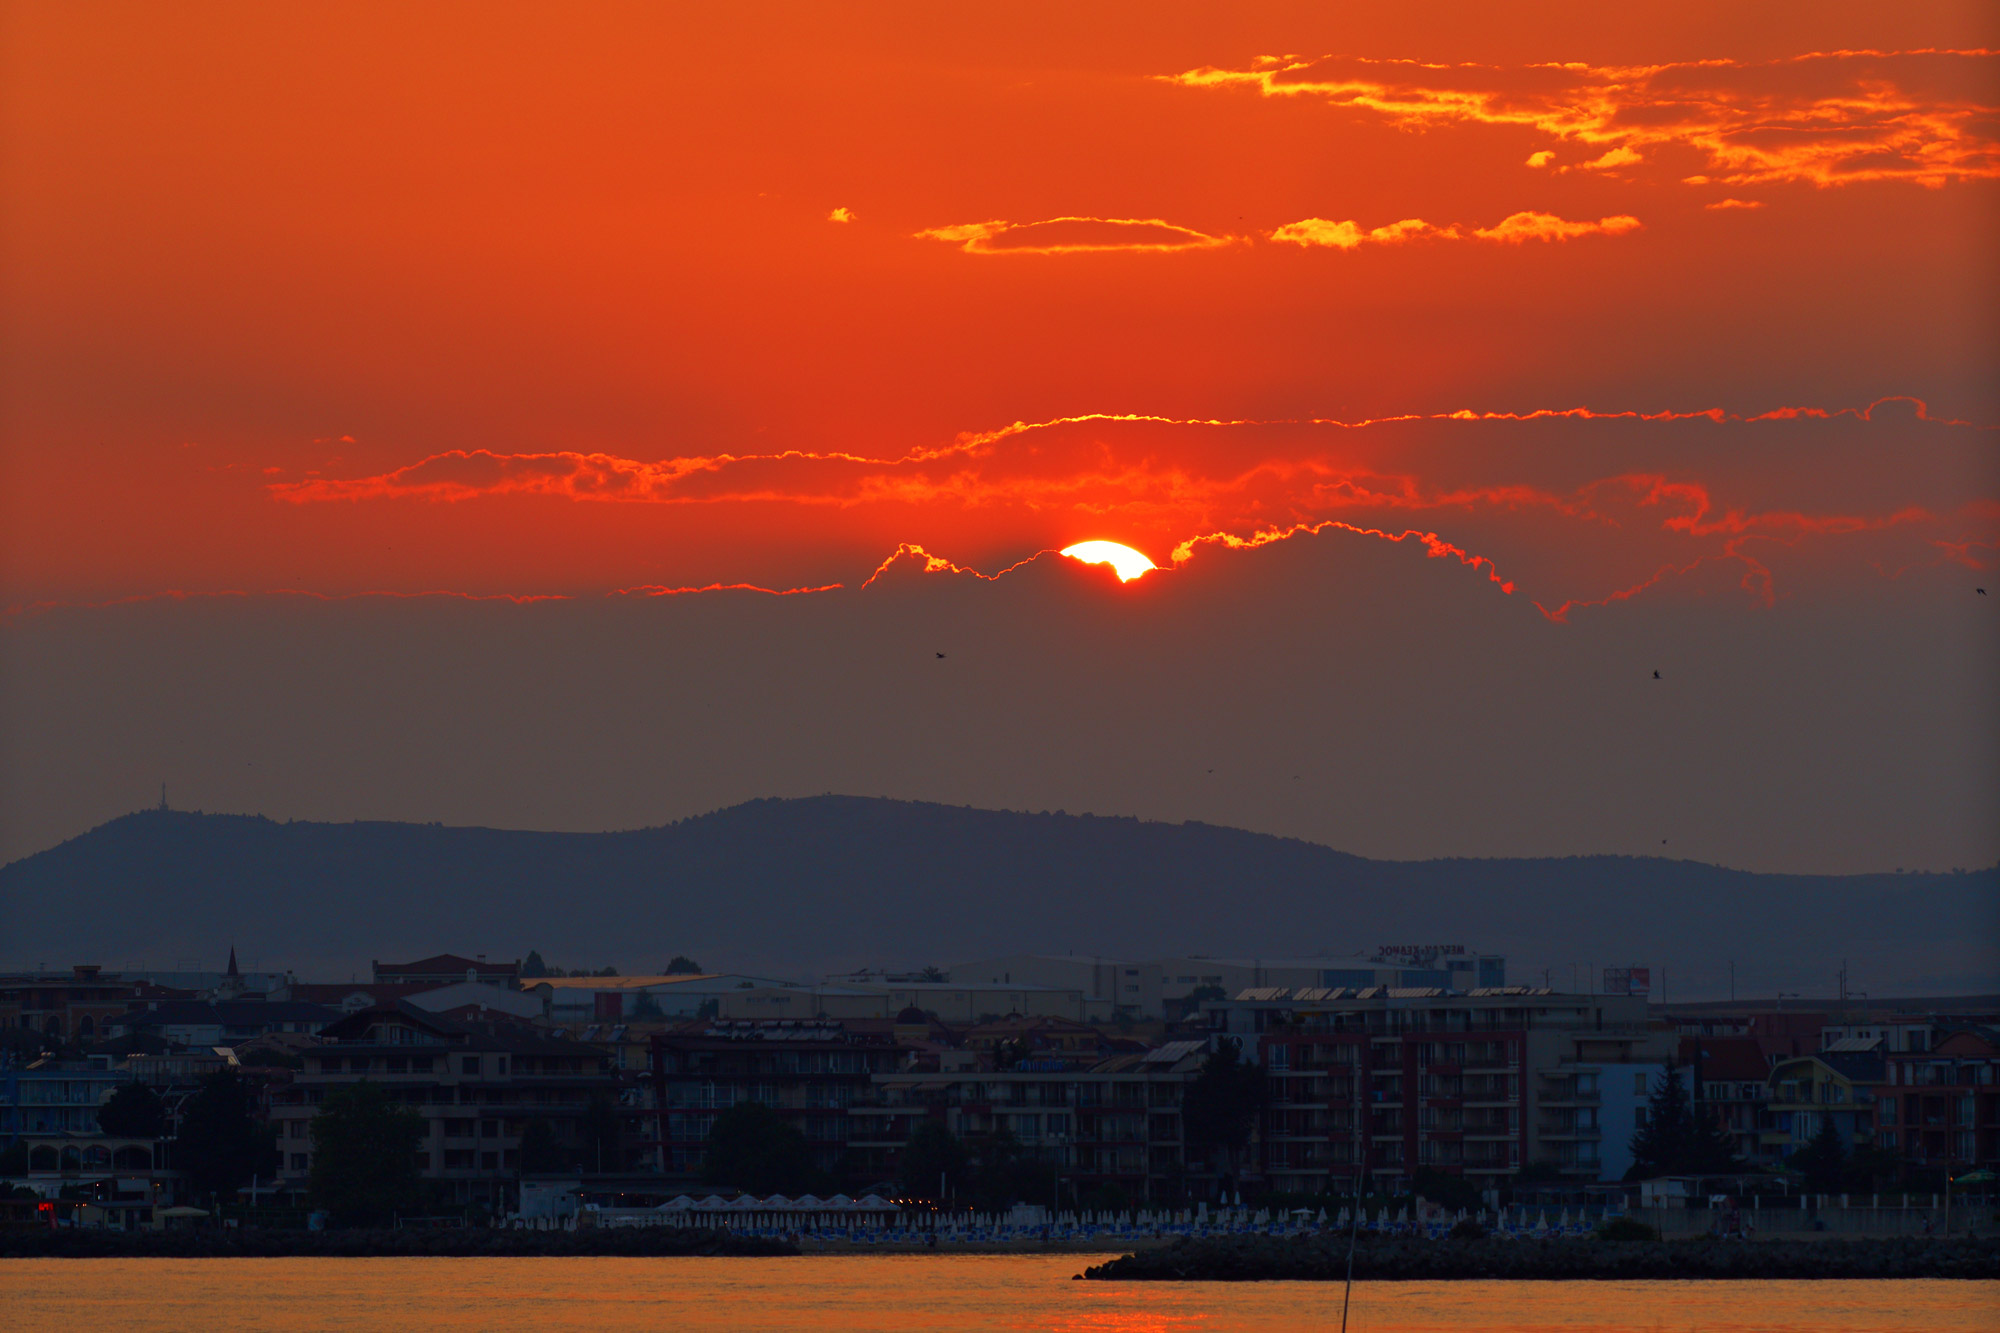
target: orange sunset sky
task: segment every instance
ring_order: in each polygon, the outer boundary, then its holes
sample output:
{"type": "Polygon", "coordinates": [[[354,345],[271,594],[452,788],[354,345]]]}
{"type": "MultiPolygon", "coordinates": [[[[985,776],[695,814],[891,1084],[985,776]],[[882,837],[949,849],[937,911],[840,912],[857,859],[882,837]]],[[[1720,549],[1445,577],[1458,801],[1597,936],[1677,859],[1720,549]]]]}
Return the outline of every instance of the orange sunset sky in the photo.
{"type": "Polygon", "coordinates": [[[33,851],[158,796],[213,810],[586,828],[648,824],[756,796],[835,792],[1232,823],[1382,856],[1668,853],[1760,869],[1950,868],[2000,859],[2000,585],[2000,420],[1993,237],[2000,234],[2000,12],[1985,4],[1333,5],[7,5],[0,26],[0,858],[33,851]],[[1129,583],[1051,552],[1089,538],[1132,545],[1160,567],[1129,583]]]}

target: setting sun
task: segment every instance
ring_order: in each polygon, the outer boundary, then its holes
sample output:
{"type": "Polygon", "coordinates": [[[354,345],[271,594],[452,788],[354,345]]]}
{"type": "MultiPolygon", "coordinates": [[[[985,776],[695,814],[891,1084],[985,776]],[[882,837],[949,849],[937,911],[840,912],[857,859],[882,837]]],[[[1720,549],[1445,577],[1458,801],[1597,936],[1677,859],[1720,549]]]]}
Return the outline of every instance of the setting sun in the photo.
{"type": "Polygon", "coordinates": [[[1158,567],[1147,557],[1133,548],[1117,543],[1101,540],[1093,540],[1074,544],[1061,550],[1062,555],[1087,563],[1103,563],[1111,565],[1121,581],[1129,582],[1158,567]]]}

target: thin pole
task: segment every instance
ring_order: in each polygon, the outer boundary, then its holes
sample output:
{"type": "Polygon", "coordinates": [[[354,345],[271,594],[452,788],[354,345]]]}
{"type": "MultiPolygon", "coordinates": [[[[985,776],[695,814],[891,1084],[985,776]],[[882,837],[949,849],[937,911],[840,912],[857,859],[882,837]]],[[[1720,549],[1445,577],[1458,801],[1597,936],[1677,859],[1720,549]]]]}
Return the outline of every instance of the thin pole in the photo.
{"type": "Polygon", "coordinates": [[[1354,1258],[1361,1202],[1365,1192],[1365,1160],[1357,1176],[1356,1195],[1350,1218],[1350,1242],[1346,1263],[1346,1271],[1341,1318],[1341,1333],[1346,1333],[1350,1306],[1354,1258]]]}

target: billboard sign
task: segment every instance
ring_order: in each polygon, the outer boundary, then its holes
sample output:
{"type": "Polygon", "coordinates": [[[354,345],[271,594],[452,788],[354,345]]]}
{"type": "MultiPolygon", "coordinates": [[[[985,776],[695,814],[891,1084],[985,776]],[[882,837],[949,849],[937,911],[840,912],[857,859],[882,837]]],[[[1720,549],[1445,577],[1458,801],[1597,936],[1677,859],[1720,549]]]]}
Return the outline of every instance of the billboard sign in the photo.
{"type": "Polygon", "coordinates": [[[1628,995],[1649,996],[1650,988],[1650,967],[1633,967],[1619,968],[1605,967],[1603,971],[1601,993],[1608,995],[1628,995]]]}
{"type": "Polygon", "coordinates": [[[1376,952],[1376,961],[1417,965],[1426,964],[1439,957],[1462,956],[1467,952],[1466,946],[1459,944],[1400,944],[1379,946],[1376,952]]]}

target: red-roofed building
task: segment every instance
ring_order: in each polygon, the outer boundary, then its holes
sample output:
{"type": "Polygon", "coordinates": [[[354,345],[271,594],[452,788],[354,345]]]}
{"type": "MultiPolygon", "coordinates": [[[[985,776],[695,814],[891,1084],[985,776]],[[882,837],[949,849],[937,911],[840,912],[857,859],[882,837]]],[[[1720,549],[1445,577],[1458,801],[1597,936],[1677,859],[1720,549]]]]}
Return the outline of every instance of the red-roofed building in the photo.
{"type": "Polygon", "coordinates": [[[463,981],[473,981],[511,988],[517,987],[520,976],[520,960],[503,963],[488,962],[483,955],[470,959],[457,955],[441,954],[409,962],[399,963],[372,962],[373,978],[377,983],[424,983],[440,985],[463,981]]]}
{"type": "Polygon", "coordinates": [[[1762,1148],[1761,1132],[1768,1127],[1770,1087],[1768,1081],[1771,1063],[1760,1040],[1751,1036],[1685,1036],[1680,1039],[1679,1063],[1690,1071],[1690,1084],[1698,1105],[1716,1118],[1729,1136],[1737,1156],[1750,1163],[1762,1162],[1769,1156],[1762,1148]]]}

